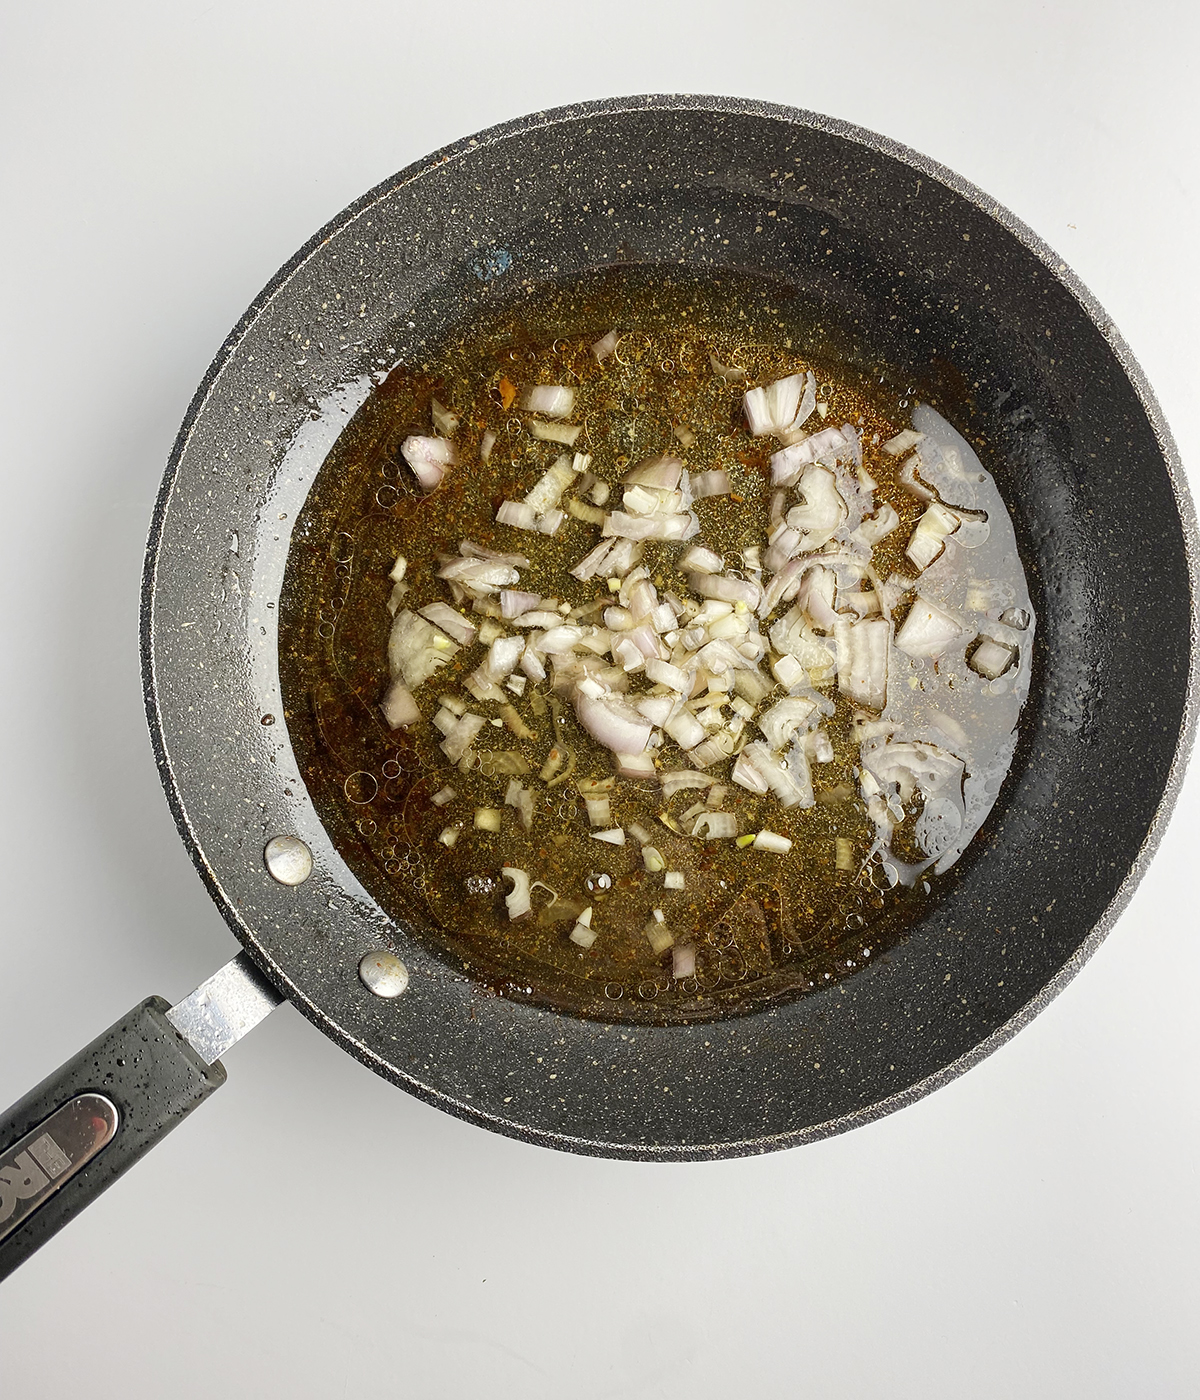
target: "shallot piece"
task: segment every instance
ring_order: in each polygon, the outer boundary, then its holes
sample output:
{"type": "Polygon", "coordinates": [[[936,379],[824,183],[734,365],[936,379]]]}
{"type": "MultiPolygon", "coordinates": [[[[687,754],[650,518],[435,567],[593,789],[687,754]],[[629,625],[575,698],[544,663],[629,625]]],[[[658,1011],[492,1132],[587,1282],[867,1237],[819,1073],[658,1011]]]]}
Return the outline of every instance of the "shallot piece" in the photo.
{"type": "Polygon", "coordinates": [[[628,756],[642,754],[646,749],[652,726],[647,719],[626,702],[613,695],[594,698],[579,693],[575,701],[576,714],[581,725],[596,741],[616,754],[628,756]]]}
{"type": "Polygon", "coordinates": [[[689,978],[695,976],[696,960],[696,947],[690,943],[684,943],[673,947],[672,952],[672,978],[678,980],[689,978]]]}
{"type": "Polygon", "coordinates": [[[521,397],[520,405],[523,409],[543,415],[548,418],[561,419],[568,417],[573,410],[575,399],[574,390],[566,386],[552,385],[541,385],[528,388],[521,397]]]}
{"type": "Polygon", "coordinates": [[[431,416],[435,432],[444,438],[451,438],[459,426],[459,417],[451,410],[434,398],[431,402],[431,416]]]}
{"type": "Polygon", "coordinates": [[[591,926],[593,907],[589,905],[579,914],[569,935],[570,940],[579,946],[586,949],[593,945],[597,937],[597,933],[591,926]]]}
{"type": "Polygon", "coordinates": [[[920,518],[906,549],[906,555],[919,570],[925,570],[943,554],[946,539],[959,528],[960,520],[958,516],[934,500],[920,518]]]}
{"type": "Polygon", "coordinates": [[[924,439],[924,434],[911,429],[905,429],[882,444],[882,450],[892,456],[903,456],[924,439]]]}
{"type": "Polygon", "coordinates": [[[591,352],[597,361],[602,364],[606,359],[614,353],[618,343],[618,333],[614,330],[607,333],[591,345],[591,352]]]}
{"type": "Polygon", "coordinates": [[[582,425],[574,425],[558,422],[549,422],[538,419],[527,419],[527,426],[532,436],[540,440],[558,443],[569,447],[573,447],[582,431],[582,425]]]}
{"type": "Polygon", "coordinates": [[[501,876],[512,883],[512,889],[505,897],[505,903],[510,921],[523,917],[531,911],[530,875],[524,870],[516,867],[504,866],[501,871],[501,876]]]}
{"type": "Polygon", "coordinates": [[[728,366],[717,360],[716,356],[710,353],[710,365],[713,373],[730,383],[743,383],[746,378],[746,369],[735,366],[728,366]]]}
{"type": "Polygon", "coordinates": [[[977,673],[990,680],[997,679],[1011,668],[1018,655],[1018,648],[985,636],[969,658],[968,665],[977,673]]]}
{"type": "Polygon", "coordinates": [[[569,458],[564,454],[555,461],[525,497],[525,501],[539,516],[557,507],[564,491],[575,480],[575,473],[569,458]]]}
{"type": "Polygon", "coordinates": [[[798,481],[805,467],[818,463],[831,466],[839,460],[852,460],[858,443],[840,428],[832,427],[820,431],[771,455],[772,484],[785,487],[793,485],[798,481]]]}
{"type": "Polygon", "coordinates": [[[804,503],[789,510],[786,517],[787,525],[801,532],[801,550],[807,551],[820,548],[829,542],[848,517],[848,506],[838,490],[834,474],[825,467],[814,465],[805,468],[797,489],[804,498],[804,503]]]}
{"type": "Polygon", "coordinates": [[[419,609],[421,616],[441,629],[461,645],[470,645],[475,639],[478,628],[445,602],[436,601],[419,609]]]}
{"type": "Polygon", "coordinates": [[[423,490],[430,493],[440,485],[447,471],[457,464],[457,455],[453,444],[445,438],[411,435],[401,445],[401,453],[423,490]]]}
{"type": "Polygon", "coordinates": [[[707,840],[736,838],[737,833],[737,818],[733,813],[723,812],[706,812],[698,817],[692,830],[693,835],[707,840]]]}
{"type": "Polygon", "coordinates": [[[388,656],[389,668],[393,677],[399,676],[410,689],[415,689],[449,661],[459,649],[458,644],[426,619],[405,609],[394,617],[388,641],[388,656]]]}
{"type": "Polygon", "coordinates": [[[691,488],[694,501],[719,495],[728,494],[731,490],[731,483],[727,470],[717,469],[696,473],[691,478],[691,488]]]}
{"type": "Polygon", "coordinates": [[[675,491],[679,485],[683,470],[683,463],[679,458],[665,454],[644,459],[633,466],[624,476],[623,480],[626,485],[638,485],[665,491],[675,491]]]}
{"type": "Polygon", "coordinates": [[[918,595],[895,638],[895,648],[915,658],[936,658],[944,655],[947,649],[964,636],[964,629],[956,620],[936,604],[918,595]]]}
{"type": "Polygon", "coordinates": [[[498,523],[529,531],[537,531],[537,515],[533,508],[525,502],[515,502],[504,500],[497,510],[496,519],[498,523]]]}
{"type": "Polygon", "coordinates": [[[743,407],[749,429],[753,436],[773,435],[779,437],[798,430],[815,408],[815,379],[811,372],[807,376],[798,373],[765,386],[749,390],[744,394],[743,407]],[[804,393],[803,405],[800,397],[804,393]]]}
{"type": "Polygon", "coordinates": [[[521,637],[505,637],[496,638],[491,644],[484,668],[488,679],[494,683],[506,678],[517,666],[525,647],[525,639],[521,637]]]}
{"type": "Polygon", "coordinates": [[[686,550],[679,560],[679,568],[685,572],[704,573],[720,573],[725,565],[723,557],[699,543],[695,543],[686,550]]]}
{"type": "Polygon", "coordinates": [[[410,690],[401,679],[397,678],[390,684],[381,702],[381,709],[388,724],[393,729],[406,727],[422,719],[421,712],[410,690]]]}
{"type": "Polygon", "coordinates": [[[855,702],[875,711],[882,711],[886,704],[889,654],[892,628],[889,622],[881,618],[873,618],[850,624],[839,620],[835,633],[837,648],[837,669],[839,689],[855,702]]]}

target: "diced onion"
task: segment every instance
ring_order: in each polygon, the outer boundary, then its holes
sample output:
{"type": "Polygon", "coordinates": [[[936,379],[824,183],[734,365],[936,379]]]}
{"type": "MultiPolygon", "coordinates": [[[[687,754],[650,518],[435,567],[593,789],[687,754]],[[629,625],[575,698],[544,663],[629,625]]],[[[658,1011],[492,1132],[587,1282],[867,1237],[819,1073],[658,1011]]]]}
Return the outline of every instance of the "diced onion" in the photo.
{"type": "Polygon", "coordinates": [[[683,572],[711,574],[720,573],[724,567],[724,559],[713,551],[698,543],[689,547],[680,558],[679,567],[683,572]]]}
{"type": "Polygon", "coordinates": [[[573,425],[557,422],[549,422],[538,419],[528,419],[526,422],[531,435],[538,439],[558,443],[566,446],[573,447],[582,431],[582,425],[573,425]]]}
{"type": "Polygon", "coordinates": [[[430,493],[440,484],[447,471],[457,464],[457,456],[453,444],[444,438],[414,435],[405,439],[401,447],[401,453],[423,490],[430,493]]]}
{"type": "Polygon", "coordinates": [[[727,470],[717,469],[694,474],[691,478],[693,500],[699,500],[730,493],[731,483],[727,470]]]}
{"type": "Polygon", "coordinates": [[[602,363],[615,351],[618,341],[618,333],[614,330],[607,333],[592,344],[591,351],[597,362],[602,363]]]}
{"type": "Polygon", "coordinates": [[[968,664],[974,671],[990,680],[996,679],[1005,673],[1013,664],[1018,654],[1017,648],[985,636],[969,658],[968,664]]]}
{"type": "Polygon", "coordinates": [[[733,813],[723,812],[705,812],[697,819],[693,828],[693,835],[707,839],[731,839],[737,836],[737,819],[733,813]]]}
{"type": "Polygon", "coordinates": [[[512,883],[512,889],[505,897],[505,903],[510,921],[521,918],[531,911],[531,900],[530,877],[526,871],[520,868],[504,866],[501,871],[501,876],[512,883]]]}
{"type": "Polygon", "coordinates": [[[939,503],[933,502],[922,515],[906,549],[907,556],[919,570],[923,570],[937,560],[944,550],[946,538],[959,528],[960,519],[939,503]]]}
{"type": "Polygon", "coordinates": [[[421,712],[411,692],[401,679],[397,678],[390,685],[381,702],[381,708],[387,722],[392,729],[407,727],[421,719],[421,712]]]}
{"type": "Polygon", "coordinates": [[[896,648],[915,658],[934,658],[943,656],[948,647],[963,637],[964,630],[958,622],[936,604],[918,595],[895,638],[896,648]]]}
{"type": "Polygon", "coordinates": [[[765,829],[758,832],[753,841],[753,848],[780,854],[787,854],[792,848],[793,842],[788,838],[765,829]]]}
{"type": "Polygon", "coordinates": [[[684,943],[674,947],[672,951],[672,978],[678,980],[689,978],[695,976],[696,962],[696,947],[690,943],[684,943]]]}
{"type": "Polygon", "coordinates": [[[573,410],[575,398],[574,390],[565,386],[547,385],[529,387],[521,397],[520,407],[531,412],[538,413],[550,418],[560,419],[568,417],[573,410]]]}
{"type": "Polygon", "coordinates": [[[461,644],[470,645],[475,639],[478,628],[466,619],[458,611],[441,601],[437,601],[419,609],[420,615],[441,629],[461,644]]]}

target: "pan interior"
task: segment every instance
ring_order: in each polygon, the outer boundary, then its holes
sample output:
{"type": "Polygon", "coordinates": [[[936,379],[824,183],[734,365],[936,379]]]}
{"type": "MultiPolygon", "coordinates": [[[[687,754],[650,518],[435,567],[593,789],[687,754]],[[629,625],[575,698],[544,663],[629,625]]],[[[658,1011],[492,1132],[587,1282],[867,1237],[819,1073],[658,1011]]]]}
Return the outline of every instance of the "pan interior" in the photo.
{"type": "Polygon", "coordinates": [[[471,1121],[546,1145],[628,1157],[703,1157],[769,1150],[848,1128],[919,1097],[999,1045],[1062,988],[1108,930],[1145,866],[1176,790],[1192,734],[1194,519],[1169,433],[1138,368],[1103,312],[1048,249],[984,194],[915,153],[827,118],[742,99],[664,96],[613,100],[536,115],[461,142],[391,179],[335,219],[271,283],[221,350],[185,420],[160,497],[148,553],[142,629],[148,711],[161,772],[183,837],[231,928],[267,973],[334,1042],[395,1083],[471,1121]],[[299,770],[303,709],[289,693],[290,722],[281,721],[277,611],[294,520],[345,424],[394,364],[431,358],[462,321],[599,266],[670,269],[791,289],[828,336],[838,364],[891,367],[890,389],[913,388],[977,448],[1009,507],[1038,622],[1033,684],[1021,723],[1022,743],[993,814],[934,906],[887,951],[829,989],[690,1025],[622,1025],[504,997],[379,903],[356,876],[349,837],[330,835],[299,770]],[[280,833],[300,836],[315,854],[311,879],[281,886],[263,868],[263,846],[280,833]],[[359,960],[386,945],[412,973],[405,996],[383,1001],[361,983],[359,960]]]}
{"type": "MultiPolygon", "coordinates": [[[[361,408],[324,463],[294,528],[280,610],[280,670],[288,727],[307,789],[342,856],[384,910],[457,968],[508,998],[607,1021],[673,1025],[744,1013],[832,987],[893,947],[971,865],[891,888],[877,861],[848,872],[833,869],[835,837],[869,852],[875,831],[861,803],[835,800],[805,812],[794,833],[800,843],[784,862],[723,844],[687,849],[658,824],[657,782],[646,785],[639,817],[658,832],[658,845],[681,845],[694,898],[648,897],[668,907],[674,936],[696,941],[694,976],[672,978],[669,956],[648,967],[638,925],[586,954],[564,937],[571,927],[547,909],[506,937],[495,841],[468,833],[463,846],[482,846],[464,880],[461,858],[437,841],[449,814],[429,800],[449,780],[484,804],[498,800],[504,784],[452,772],[433,748],[385,725],[376,704],[386,685],[388,571],[398,551],[407,554],[411,578],[436,570],[435,551],[452,552],[461,537],[500,550],[525,550],[528,537],[491,523],[497,501],[523,495],[531,468],[519,414],[510,411],[486,465],[477,460],[484,415],[458,429],[462,463],[433,497],[420,494],[398,448],[408,434],[428,432],[431,396],[460,406],[501,373],[519,380],[549,358],[552,372],[596,382],[599,373],[585,347],[614,325],[623,328],[619,350],[603,371],[603,407],[587,413],[588,443],[607,459],[637,460],[671,444],[671,395],[684,413],[700,406],[717,429],[686,452],[693,471],[729,461],[740,451],[750,483],[736,513],[706,517],[703,539],[725,554],[765,532],[767,440],[749,440],[740,425],[742,387],[713,373],[708,356],[757,365],[756,380],[791,372],[798,359],[816,366],[829,422],[858,421],[863,437],[884,441],[908,423],[914,387],[906,373],[862,352],[827,308],[794,285],[732,269],[713,274],[637,263],[481,295],[422,352],[391,371],[361,408]]],[[[587,820],[573,785],[540,792],[545,833],[530,874],[567,889],[553,840],[587,848],[587,820]]],[[[587,886],[607,926],[653,886],[633,852],[596,852],[587,886]]],[[[857,745],[822,773],[821,793],[856,790],[857,745]]],[[[564,571],[591,545],[594,527],[578,525],[556,549],[564,571]]],[[[924,504],[912,498],[907,527],[894,533],[883,572],[904,567],[903,546],[924,504]]],[[[422,696],[455,689],[463,678],[449,668],[424,685],[422,696]]]]}

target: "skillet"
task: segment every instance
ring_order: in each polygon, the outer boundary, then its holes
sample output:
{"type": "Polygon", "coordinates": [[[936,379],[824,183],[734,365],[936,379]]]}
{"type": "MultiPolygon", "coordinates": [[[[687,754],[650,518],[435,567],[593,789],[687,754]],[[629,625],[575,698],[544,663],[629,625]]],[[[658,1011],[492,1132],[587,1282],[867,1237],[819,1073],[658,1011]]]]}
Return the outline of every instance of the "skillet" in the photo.
{"type": "Polygon", "coordinates": [[[152,523],[143,588],[142,645],[147,716],[164,786],[184,843],[244,952],[177,1007],[151,997],[0,1117],[0,1276],[10,1271],[224,1081],[219,1055],[284,997],[361,1062],[429,1102],[485,1127],[562,1150],[654,1161],[737,1156],[805,1143],[874,1119],[937,1088],[1005,1041],[1063,988],[1111,927],[1149,861],[1177,791],[1194,730],[1196,524],[1175,449],[1151,391],[1110,320],[1057,257],[1006,211],[957,176],[884,138],[813,114],[738,99],[663,96],[584,104],[522,119],[457,143],[380,185],[322,229],[268,285],[223,345],[191,404],[170,459],[152,523]],[[570,1016],[485,987],[379,906],[329,837],[304,787],[288,733],[278,671],[279,607],[293,524],[332,446],[390,367],[507,289],[619,263],[680,266],[700,276],[732,270],[788,282],[841,327],[851,354],[906,382],[980,444],[1011,511],[1040,626],[1016,760],[998,803],[947,893],[900,945],[833,988],[722,1020],[656,1027],[570,1016]]]}

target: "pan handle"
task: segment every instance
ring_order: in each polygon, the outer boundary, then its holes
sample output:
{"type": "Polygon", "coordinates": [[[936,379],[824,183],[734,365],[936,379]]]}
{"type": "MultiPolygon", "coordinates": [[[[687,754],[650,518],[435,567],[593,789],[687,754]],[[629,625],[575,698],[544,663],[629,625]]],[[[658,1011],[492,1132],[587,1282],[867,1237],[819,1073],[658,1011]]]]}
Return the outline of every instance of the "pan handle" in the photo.
{"type": "Polygon", "coordinates": [[[4,1278],[225,1082],[226,1073],[217,1056],[280,1002],[280,998],[248,964],[242,954],[174,1008],[160,996],[142,1002],[0,1116],[0,1279],[4,1278]]]}

